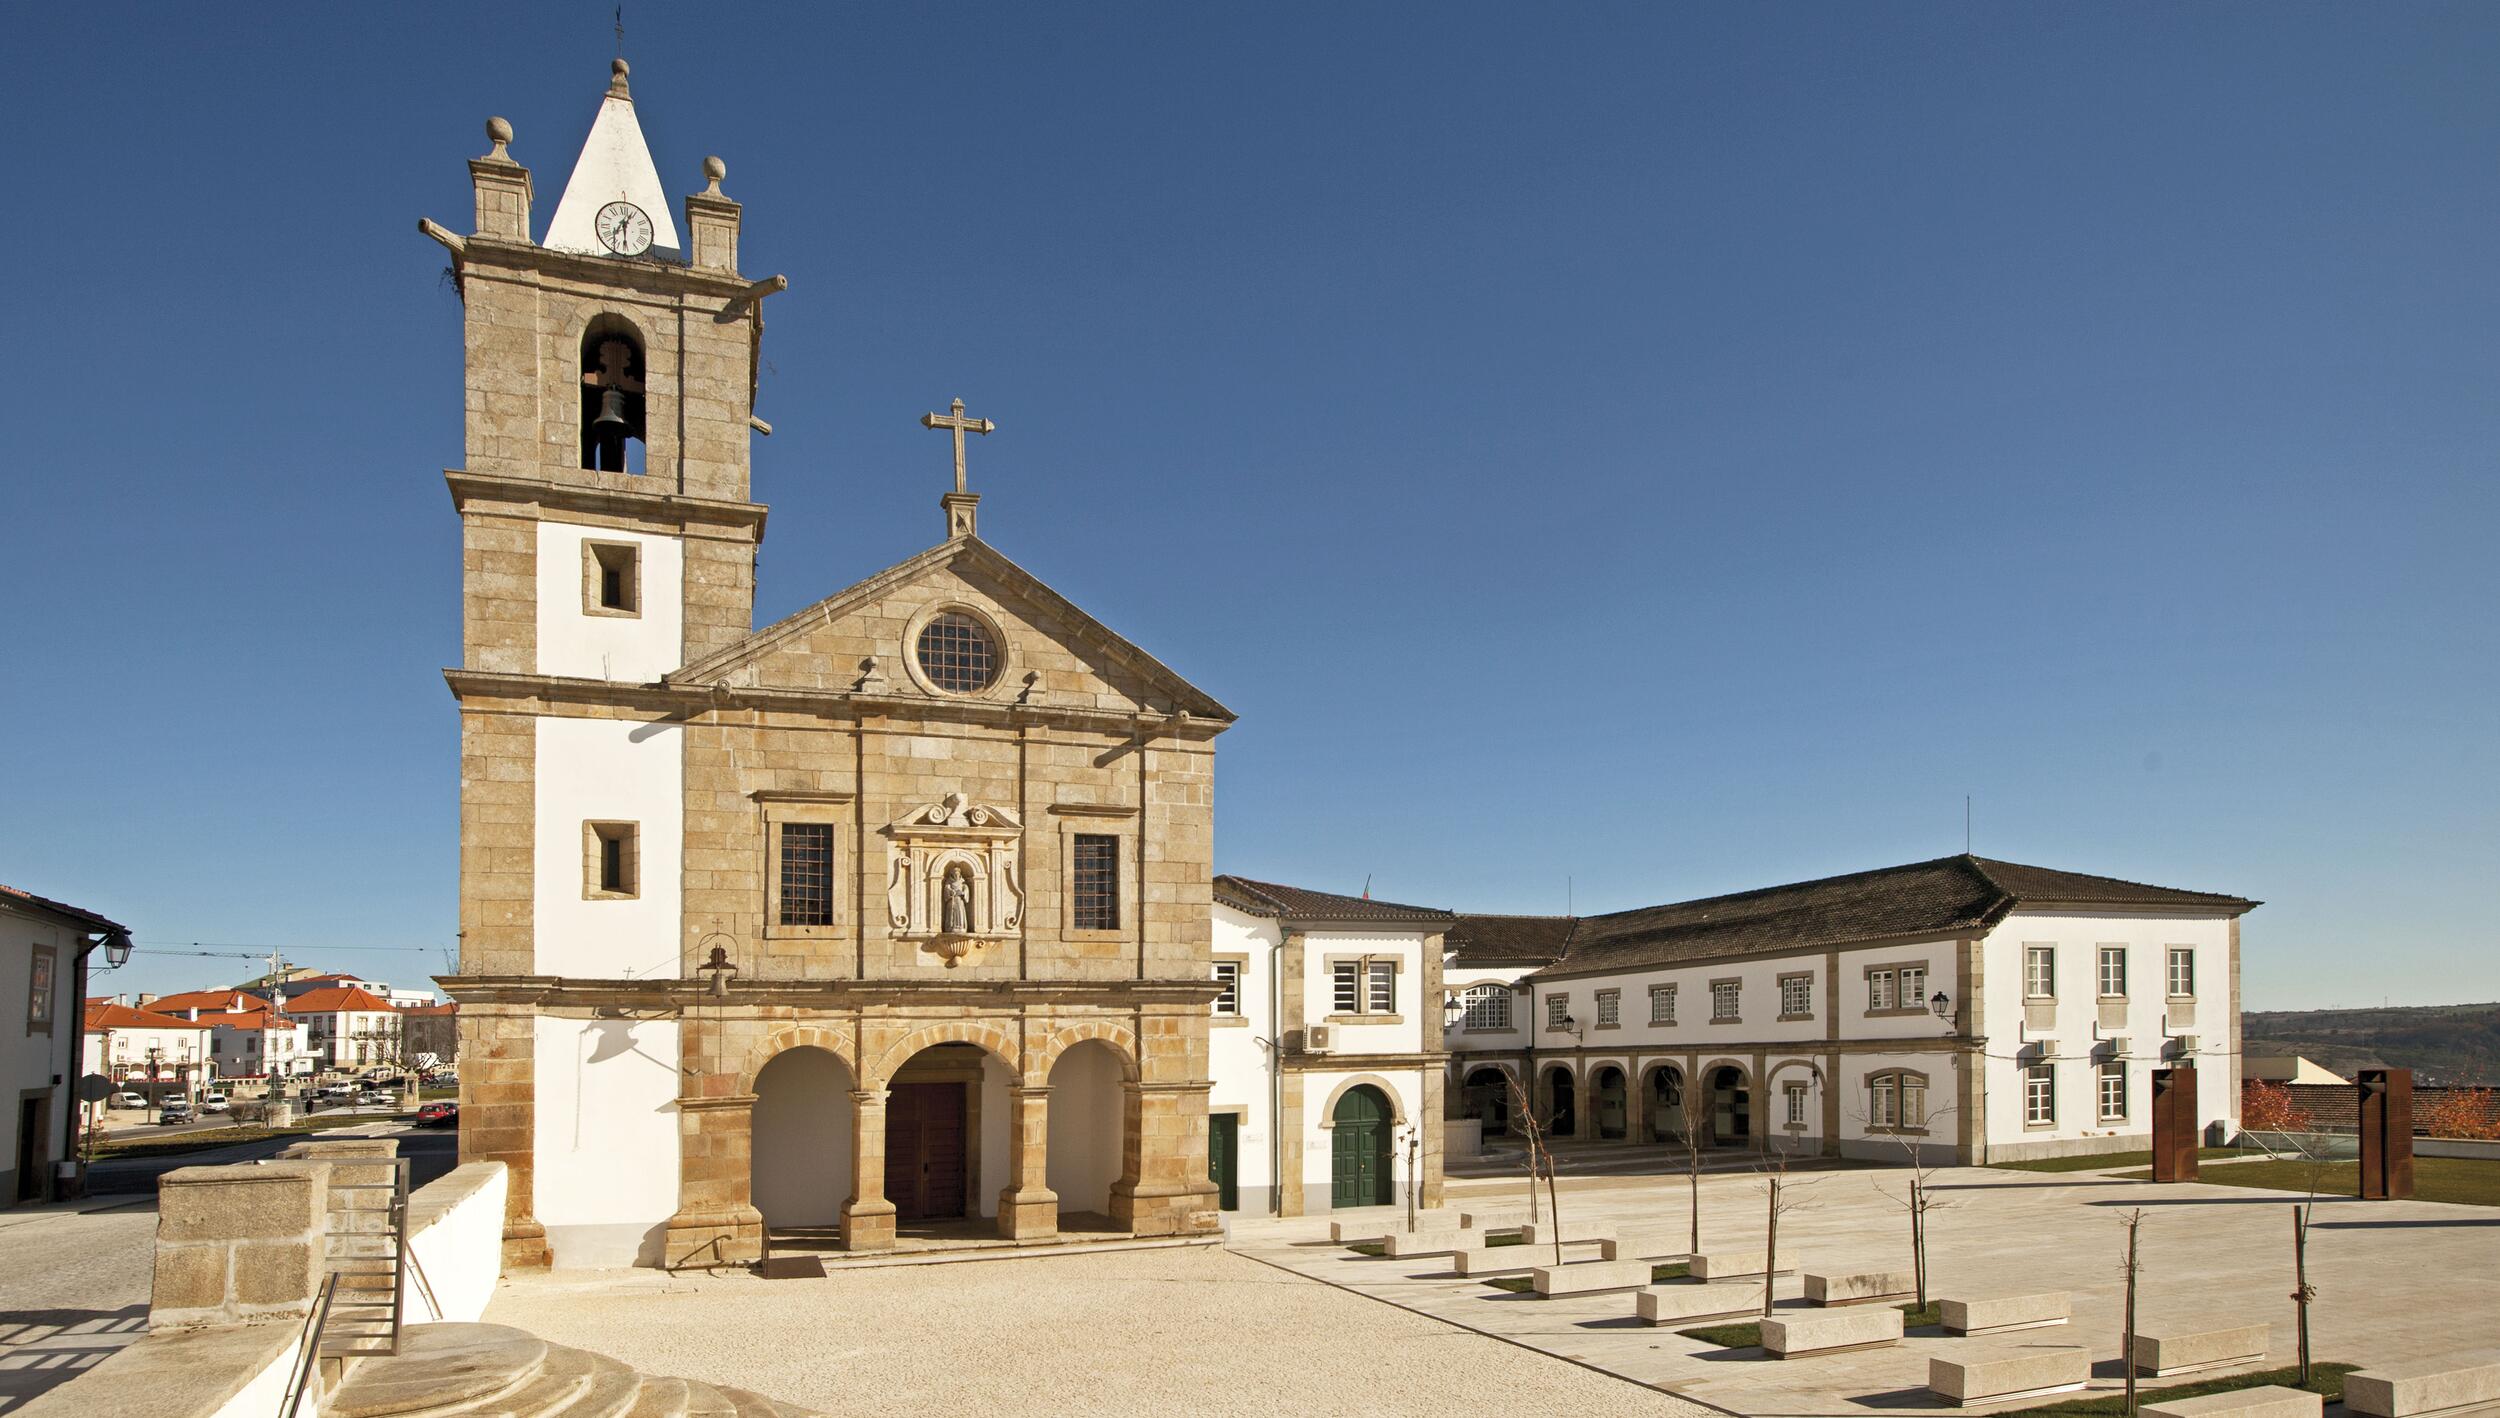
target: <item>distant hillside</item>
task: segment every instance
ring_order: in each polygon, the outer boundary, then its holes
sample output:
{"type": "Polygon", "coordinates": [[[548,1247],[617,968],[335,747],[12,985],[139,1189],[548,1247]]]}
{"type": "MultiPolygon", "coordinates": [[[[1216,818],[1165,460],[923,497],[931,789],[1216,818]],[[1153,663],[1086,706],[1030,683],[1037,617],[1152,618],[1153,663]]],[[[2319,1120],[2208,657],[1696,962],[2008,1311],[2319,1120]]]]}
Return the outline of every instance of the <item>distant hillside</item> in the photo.
{"type": "Polygon", "coordinates": [[[2347,1077],[2361,1067],[2402,1067],[2414,1069],[2417,1084],[2500,1084],[2500,1003],[2244,1013],[2244,1051],[2250,1054],[2298,1054],[2347,1077]]]}

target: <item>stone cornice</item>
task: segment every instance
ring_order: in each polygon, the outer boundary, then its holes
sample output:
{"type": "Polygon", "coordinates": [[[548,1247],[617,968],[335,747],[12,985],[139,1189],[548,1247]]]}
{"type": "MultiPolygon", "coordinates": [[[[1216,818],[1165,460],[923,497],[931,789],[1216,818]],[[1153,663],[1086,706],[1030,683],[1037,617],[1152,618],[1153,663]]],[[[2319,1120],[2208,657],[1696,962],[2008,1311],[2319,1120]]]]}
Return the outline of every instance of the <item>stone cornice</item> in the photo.
{"type": "Polygon", "coordinates": [[[466,514],[474,503],[495,503],[518,507],[628,517],[640,522],[673,525],[682,530],[731,529],[747,533],[732,540],[760,541],[769,510],[765,504],[706,498],[670,492],[558,483],[446,468],[445,477],[457,510],[466,514]]]}
{"type": "Polygon", "coordinates": [[[567,251],[481,234],[465,235],[460,259],[464,278],[483,269],[499,274],[548,275],[610,290],[624,285],[656,296],[716,296],[727,302],[744,302],[754,282],[736,272],[653,260],[628,260],[567,251]]]}
{"type": "Polygon", "coordinates": [[[1282,1055],[1282,1067],[1288,1072],[1337,1072],[1406,1067],[1439,1067],[1447,1063],[1453,1055],[1435,1050],[1403,1053],[1323,1053],[1289,1052],[1282,1055]]]}
{"type": "Polygon", "coordinates": [[[1032,980],[954,981],[935,979],[826,980],[737,980],[725,1000],[713,1000],[703,979],[590,979],[544,976],[447,976],[435,979],[459,1003],[530,1005],[545,1010],[602,1008],[684,1010],[736,1014],[743,1009],[800,1007],[842,1009],[880,1006],[918,1008],[1016,1008],[1046,1003],[1122,1007],[1143,1004],[1202,1006],[1212,1001],[1218,987],[1210,980],[1036,981],[1032,980]]]}

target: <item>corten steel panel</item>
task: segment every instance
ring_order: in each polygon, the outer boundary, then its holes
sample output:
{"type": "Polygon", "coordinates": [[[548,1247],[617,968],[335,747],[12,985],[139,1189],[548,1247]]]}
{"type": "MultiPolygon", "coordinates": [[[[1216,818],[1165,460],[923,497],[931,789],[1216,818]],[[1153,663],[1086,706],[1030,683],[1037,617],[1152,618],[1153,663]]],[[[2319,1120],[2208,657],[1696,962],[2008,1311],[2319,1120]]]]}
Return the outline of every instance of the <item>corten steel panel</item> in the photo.
{"type": "Polygon", "coordinates": [[[2183,1065],[2153,1073],[2153,1179],[2159,1182],[2195,1181],[2198,1174],[2199,1121],[2196,1109],[2197,1087],[2194,1065],[2183,1065]]]}
{"type": "Polygon", "coordinates": [[[2361,1069],[2356,1076],[2360,1123],[2359,1195],[2365,1199],[2406,1199],[2413,1195],[2412,1078],[2410,1069],[2361,1069]]]}

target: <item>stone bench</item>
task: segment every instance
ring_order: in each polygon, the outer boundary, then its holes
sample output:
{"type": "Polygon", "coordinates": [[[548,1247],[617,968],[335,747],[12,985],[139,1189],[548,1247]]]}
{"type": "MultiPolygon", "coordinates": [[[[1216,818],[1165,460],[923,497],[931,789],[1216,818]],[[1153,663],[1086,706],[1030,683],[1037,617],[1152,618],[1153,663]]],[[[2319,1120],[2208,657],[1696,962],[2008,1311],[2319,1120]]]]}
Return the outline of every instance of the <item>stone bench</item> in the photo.
{"type": "Polygon", "coordinates": [[[1461,1212],[1460,1222],[1464,1228],[1482,1233],[1518,1231],[1530,1218],[1526,1208],[1501,1208],[1488,1210],[1461,1212]]]}
{"type": "Polygon", "coordinates": [[[1543,1249],[1522,1245],[1454,1250],[1451,1254],[1451,1270],[1459,1276],[1470,1277],[1525,1273],[1542,1264],[1551,1265],[1552,1257],[1550,1246],[1543,1249]]]}
{"type": "Polygon", "coordinates": [[[1834,1275],[1808,1273],[1803,1277],[1805,1297],[1810,1304],[1820,1307],[1840,1306],[1896,1299],[1912,1294],[1915,1287],[1914,1277],[1906,1272],[1863,1272],[1834,1275]]]}
{"type": "Polygon", "coordinates": [[[1416,1232],[1458,1230],[1462,1223],[1459,1214],[1436,1209],[1418,1212],[1413,1228],[1408,1226],[1403,1215],[1373,1217],[1364,1219],[1330,1222],[1328,1235],[1331,1242],[1345,1244],[1380,1241],[1392,1234],[1412,1230],[1416,1232]]]}
{"type": "Polygon", "coordinates": [[[1904,1313],[1890,1306],[1785,1312],[1760,1321],[1762,1347],[1775,1358],[1788,1359],[1895,1345],[1903,1336],[1904,1313]]]}
{"type": "Polygon", "coordinates": [[[1689,1253],[1687,1240],[1684,1236],[1650,1235],[1635,1235],[1602,1238],[1599,1243],[1601,1260],[1610,1261],[1640,1259],[1669,1260],[1685,1258],[1689,1253]]]}
{"type": "Polygon", "coordinates": [[[2268,1351],[2269,1327],[2264,1324],[2198,1329],[2175,1324],[2157,1328],[2139,1328],[2134,1335],[2130,1358],[2139,1375],[2165,1377],[2237,1365],[2262,1360],[2268,1351]]]}
{"type": "MultiPolygon", "coordinates": [[[[1690,1273],[1696,1279],[1706,1281],[1758,1277],[1766,1273],[1764,1252],[1749,1252],[1715,1252],[1695,1254],[1688,1261],[1690,1273]]],[[[1782,1256],[1767,1267],[1771,1274],[1788,1274],[1793,1268],[1788,1257],[1782,1256]]]]}
{"type": "Polygon", "coordinates": [[[1482,1248],[1478,1233],[1452,1228],[1392,1232],[1381,1239],[1385,1256],[1395,1258],[1447,1254],[1458,1250],[1482,1248]]]}
{"type": "Polygon", "coordinates": [[[2027,1295],[1960,1300],[1946,1299],[1939,1302],[1941,1325],[1948,1334],[1968,1336],[2066,1324],[2070,1317],[2070,1298],[2068,1292],[2044,1292],[2027,1295]]]}
{"type": "Polygon", "coordinates": [[[1643,1323],[1663,1326],[1692,1324],[1755,1316],[1761,1311],[1762,1290],[1758,1284],[1719,1283],[1715,1284],[1665,1284],[1646,1289],[1636,1297],[1635,1316],[1643,1323]]]}
{"type": "Polygon", "coordinates": [[[1559,1229],[1563,1243],[1596,1243],[1611,1239],[1615,1233],[1611,1228],[1576,1223],[1560,1227],[1549,1221],[1524,1223],[1517,1228],[1526,1244],[1533,1246],[1541,1244],[1551,1246],[1559,1229]]]}
{"type": "Polygon", "coordinates": [[[2378,1365],[2349,1374],[2344,1381],[2344,1405],[2348,1413],[2378,1418],[2419,1418],[2484,1404],[2500,1404],[2500,1350],[2486,1350],[2472,1354],[2378,1365]]]}
{"type": "Polygon", "coordinates": [[[2081,1346],[2037,1345],[1959,1358],[1930,1357],[1927,1389],[1959,1406],[2027,1399],[2085,1388],[2090,1372],[2089,1350],[2081,1346]]]}
{"type": "Polygon", "coordinates": [[[2140,1418],[2320,1418],[2323,1406],[2322,1396],[2314,1392],[2272,1385],[2142,1405],[2139,1409],[2140,1418]]]}
{"type": "Polygon", "coordinates": [[[1537,1266],[1532,1271],[1532,1289],[1535,1294],[1547,1298],[1646,1288],[1651,1285],[1652,1265],[1645,1261],[1614,1261],[1596,1260],[1558,1266],[1537,1266]]]}

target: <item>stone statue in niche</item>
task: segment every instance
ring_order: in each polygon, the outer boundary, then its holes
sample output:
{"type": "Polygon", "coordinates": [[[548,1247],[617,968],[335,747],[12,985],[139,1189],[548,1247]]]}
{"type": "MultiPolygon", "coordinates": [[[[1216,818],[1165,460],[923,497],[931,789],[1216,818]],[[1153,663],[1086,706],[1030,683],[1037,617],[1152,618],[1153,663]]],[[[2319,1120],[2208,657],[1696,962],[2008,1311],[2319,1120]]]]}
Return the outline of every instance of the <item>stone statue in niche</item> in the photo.
{"type": "Polygon", "coordinates": [[[972,929],[972,889],[969,869],[963,863],[956,863],[947,868],[943,892],[942,932],[948,934],[969,934],[972,929]]]}

